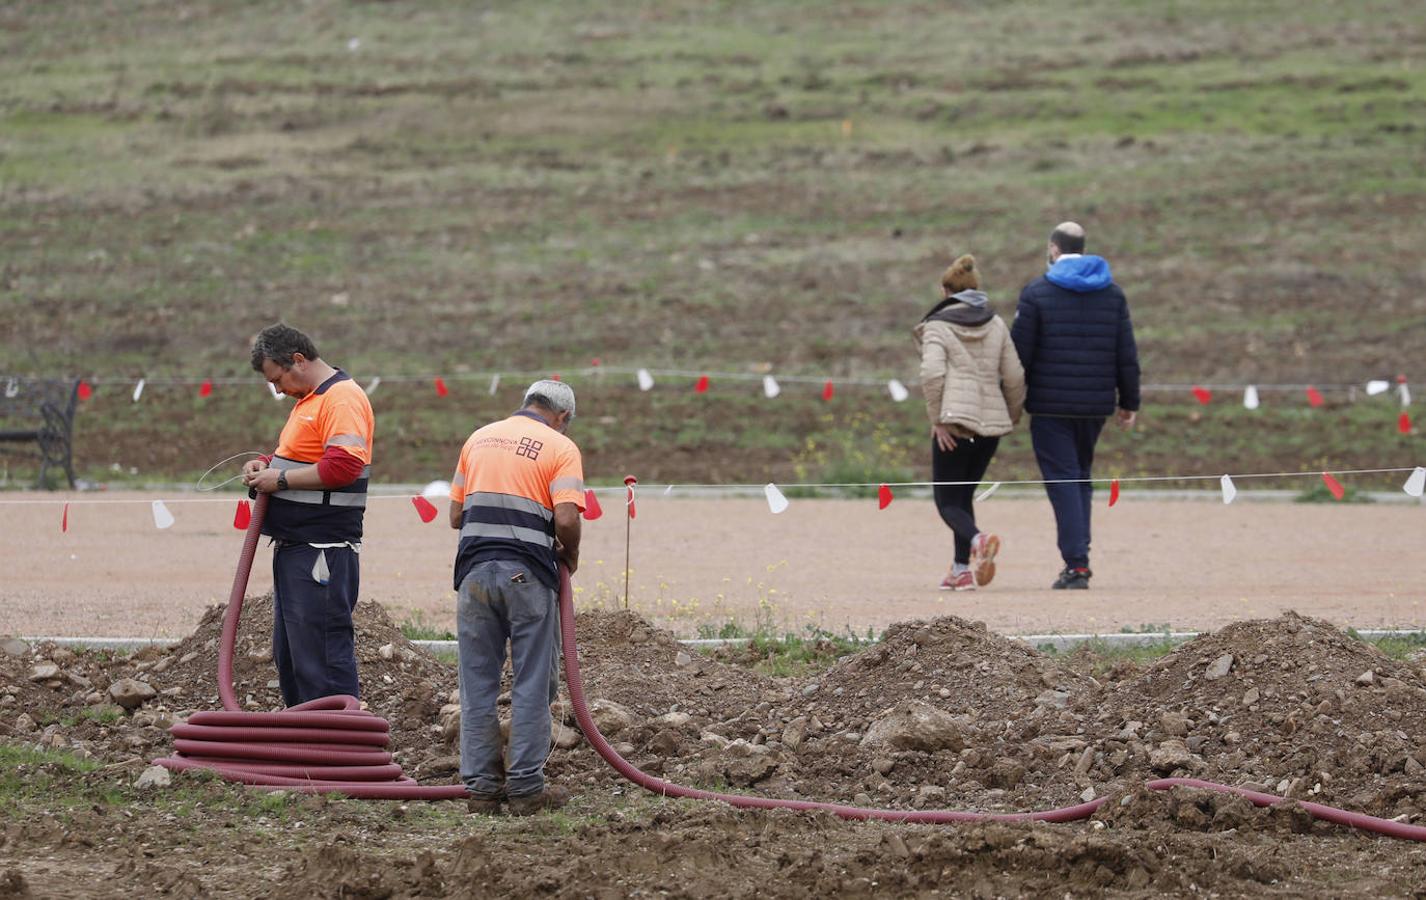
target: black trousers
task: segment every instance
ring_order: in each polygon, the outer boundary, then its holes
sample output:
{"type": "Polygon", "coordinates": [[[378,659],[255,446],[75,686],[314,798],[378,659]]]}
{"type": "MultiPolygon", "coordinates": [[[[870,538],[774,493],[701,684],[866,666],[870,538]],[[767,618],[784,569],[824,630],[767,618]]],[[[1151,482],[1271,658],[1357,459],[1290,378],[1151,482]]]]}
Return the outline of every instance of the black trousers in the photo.
{"type": "Polygon", "coordinates": [[[309,545],[277,543],[273,556],[274,598],[273,654],[284,703],[289,706],[332,695],[359,695],[352,614],[357,601],[359,582],[358,554],[349,547],[315,548],[309,545]]]}
{"type": "Polygon", "coordinates": [[[941,518],[954,532],[955,562],[966,565],[969,561],[971,540],[980,530],[976,527],[973,504],[977,484],[984,475],[998,447],[999,437],[956,438],[956,448],[950,451],[943,451],[933,436],[932,441],[932,473],[934,482],[971,482],[963,485],[947,485],[937,484],[934,488],[934,499],[941,518]]]}

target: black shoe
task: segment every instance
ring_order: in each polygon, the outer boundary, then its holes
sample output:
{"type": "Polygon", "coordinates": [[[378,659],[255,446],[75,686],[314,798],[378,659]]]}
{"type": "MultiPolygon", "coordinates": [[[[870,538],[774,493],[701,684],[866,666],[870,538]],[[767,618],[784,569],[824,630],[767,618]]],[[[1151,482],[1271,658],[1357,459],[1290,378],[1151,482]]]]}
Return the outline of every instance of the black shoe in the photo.
{"type": "Polygon", "coordinates": [[[1091,570],[1087,568],[1074,568],[1066,567],[1059,575],[1057,579],[1052,585],[1052,589],[1061,590],[1086,590],[1089,586],[1089,581],[1092,576],[1091,570]]]}

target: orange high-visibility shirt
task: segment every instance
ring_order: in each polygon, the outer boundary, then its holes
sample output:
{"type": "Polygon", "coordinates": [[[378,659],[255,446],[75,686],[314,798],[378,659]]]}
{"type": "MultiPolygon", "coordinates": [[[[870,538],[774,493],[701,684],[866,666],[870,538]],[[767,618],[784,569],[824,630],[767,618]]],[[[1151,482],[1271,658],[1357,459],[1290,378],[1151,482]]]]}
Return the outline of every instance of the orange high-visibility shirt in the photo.
{"type": "Polygon", "coordinates": [[[532,564],[532,573],[550,588],[558,586],[558,564],[554,548],[554,507],[560,503],[574,503],[582,512],[585,504],[581,453],[572,440],[554,429],[534,413],[523,410],[506,419],[488,425],[474,432],[464,444],[452,482],[451,499],[462,504],[462,527],[455,567],[456,589],[474,564],[492,559],[526,560],[532,564]]]}

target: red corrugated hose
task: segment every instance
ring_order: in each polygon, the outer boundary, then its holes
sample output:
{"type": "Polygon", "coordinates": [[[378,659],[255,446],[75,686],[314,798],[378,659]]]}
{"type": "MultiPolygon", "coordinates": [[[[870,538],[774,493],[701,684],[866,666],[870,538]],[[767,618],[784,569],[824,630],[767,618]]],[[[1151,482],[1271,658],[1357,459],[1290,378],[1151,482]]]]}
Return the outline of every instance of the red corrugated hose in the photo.
{"type": "MultiPolygon", "coordinates": [[[[272,790],[283,789],[309,793],[338,792],[350,797],[373,799],[457,799],[467,795],[463,785],[422,786],[405,776],[386,750],[390,731],[387,721],[360,708],[354,696],[332,695],[275,713],[241,712],[232,684],[233,650],[244,596],[269,495],[258,494],[240,556],[220,640],[218,681],[224,712],[195,712],[186,723],[173,726],[176,754],[154,762],[174,770],[209,768],[224,778],[272,790]]],[[[848,819],[930,824],[1000,821],[1067,822],[1086,819],[1112,798],[1107,796],[1069,807],[1021,813],[871,809],[825,802],[778,799],[724,793],[686,787],[646,774],[622,758],[598,730],[589,713],[580,673],[571,585],[568,573],[561,565],[559,608],[567,685],[579,727],[596,752],[624,778],[660,796],[718,801],[740,808],[820,810],[848,819]]],[[[1315,818],[1395,838],[1426,842],[1426,828],[1302,801],[1299,806],[1315,818]]],[[[1161,790],[1181,786],[1240,796],[1261,807],[1285,801],[1284,797],[1190,778],[1166,778],[1146,782],[1148,789],[1161,790]]]]}

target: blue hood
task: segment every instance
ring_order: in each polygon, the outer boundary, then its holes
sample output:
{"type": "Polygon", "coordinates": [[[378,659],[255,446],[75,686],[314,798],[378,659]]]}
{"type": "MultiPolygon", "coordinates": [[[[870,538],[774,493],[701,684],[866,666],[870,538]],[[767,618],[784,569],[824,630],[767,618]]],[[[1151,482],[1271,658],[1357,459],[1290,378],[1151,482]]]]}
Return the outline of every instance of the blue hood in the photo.
{"type": "Polygon", "coordinates": [[[1050,282],[1065,289],[1080,293],[1098,291],[1112,284],[1113,280],[1107,261],[1093,254],[1059,259],[1048,271],[1045,277],[1050,282]]]}

